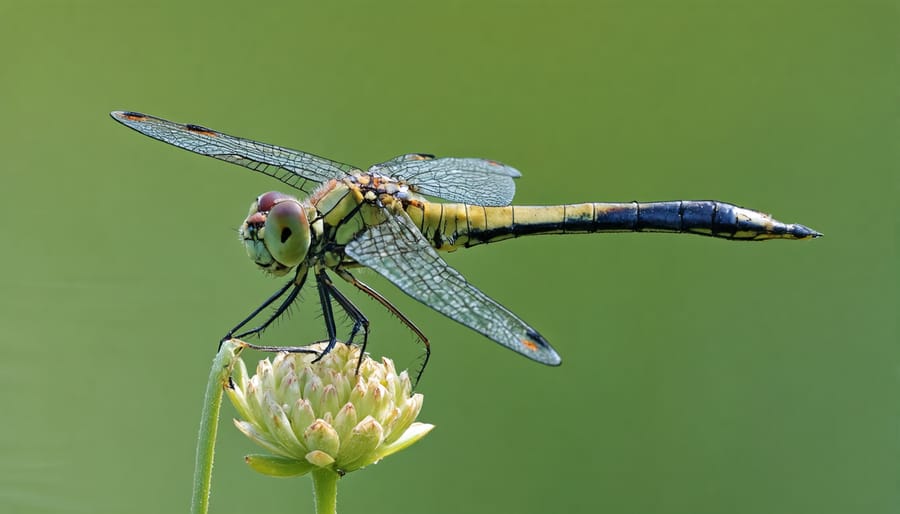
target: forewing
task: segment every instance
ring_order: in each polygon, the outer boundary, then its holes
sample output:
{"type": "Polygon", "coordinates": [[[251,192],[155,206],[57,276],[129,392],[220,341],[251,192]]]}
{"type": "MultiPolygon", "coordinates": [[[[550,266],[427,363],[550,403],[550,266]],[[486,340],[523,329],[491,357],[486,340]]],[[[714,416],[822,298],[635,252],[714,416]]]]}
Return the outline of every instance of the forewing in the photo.
{"type": "Polygon", "coordinates": [[[419,193],[456,202],[488,206],[505,206],[511,203],[515,193],[514,179],[522,175],[514,168],[495,161],[477,158],[439,158],[426,154],[407,154],[373,166],[368,170],[404,180],[419,193]]]}
{"type": "Polygon", "coordinates": [[[370,228],[345,246],[346,254],[365,266],[372,268],[410,296],[450,318],[525,356],[548,365],[559,365],[561,358],[540,334],[518,317],[467,282],[460,273],[448,265],[428,243],[405,213],[388,213],[385,222],[370,228]]]}
{"type": "Polygon", "coordinates": [[[147,136],[193,152],[236,164],[266,174],[308,194],[318,185],[331,179],[345,177],[354,167],[307,153],[229,135],[197,125],[176,123],[149,115],[134,112],[114,111],[110,115],[115,120],[147,136]]]}

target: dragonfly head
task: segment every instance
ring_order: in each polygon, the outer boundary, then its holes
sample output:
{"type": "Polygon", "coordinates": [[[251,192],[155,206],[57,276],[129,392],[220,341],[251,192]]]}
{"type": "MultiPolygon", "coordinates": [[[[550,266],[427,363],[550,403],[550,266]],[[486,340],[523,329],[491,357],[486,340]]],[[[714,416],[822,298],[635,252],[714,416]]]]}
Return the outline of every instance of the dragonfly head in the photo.
{"type": "Polygon", "coordinates": [[[306,209],[302,203],[292,196],[277,192],[267,192],[256,199],[252,204],[248,215],[239,230],[240,237],[250,258],[264,270],[278,276],[283,275],[305,260],[311,241],[311,232],[306,209]]]}

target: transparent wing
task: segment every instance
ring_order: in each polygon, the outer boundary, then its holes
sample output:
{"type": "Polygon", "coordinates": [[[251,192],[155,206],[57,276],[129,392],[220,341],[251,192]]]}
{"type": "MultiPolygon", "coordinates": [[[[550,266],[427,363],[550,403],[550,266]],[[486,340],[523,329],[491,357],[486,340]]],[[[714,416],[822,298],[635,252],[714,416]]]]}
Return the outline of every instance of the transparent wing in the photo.
{"type": "Polygon", "coordinates": [[[525,356],[548,365],[559,365],[561,358],[540,334],[518,317],[467,282],[460,273],[448,265],[428,243],[405,213],[387,213],[387,221],[370,228],[346,245],[345,253],[360,263],[376,271],[410,296],[450,318],[525,356]]]}
{"type": "Polygon", "coordinates": [[[355,168],[350,166],[313,155],[273,145],[232,136],[197,125],[176,123],[141,113],[122,111],[115,111],[110,114],[113,119],[147,136],[196,153],[240,165],[273,177],[307,194],[318,185],[331,179],[344,177],[355,168]]]}
{"type": "Polygon", "coordinates": [[[370,167],[368,172],[376,172],[406,181],[416,192],[456,202],[489,206],[505,206],[511,203],[515,193],[515,185],[513,179],[521,176],[520,172],[514,168],[495,161],[476,158],[437,158],[428,154],[406,154],[370,167]]]}

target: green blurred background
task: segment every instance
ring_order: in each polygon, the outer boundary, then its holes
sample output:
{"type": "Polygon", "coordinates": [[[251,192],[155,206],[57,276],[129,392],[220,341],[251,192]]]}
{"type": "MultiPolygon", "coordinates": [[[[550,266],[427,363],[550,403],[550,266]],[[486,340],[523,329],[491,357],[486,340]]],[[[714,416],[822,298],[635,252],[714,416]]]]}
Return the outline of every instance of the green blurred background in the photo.
{"type": "MultiPolygon", "coordinates": [[[[0,262],[0,319],[5,341],[0,373],[0,512],[158,513],[187,511],[202,390],[219,336],[280,284],[255,270],[236,241],[235,230],[256,194],[284,186],[267,177],[154,142],[111,121],[108,110],[136,110],[312,152],[362,166],[410,151],[496,158],[522,169],[517,204],[714,198],[771,212],[783,221],[804,223],[827,234],[818,241],[746,244],[677,235],[617,235],[529,238],[447,256],[469,279],[541,330],[564,357],[562,368],[546,368],[521,358],[413,302],[372,273],[363,275],[430,334],[435,353],[419,389],[426,397],[422,418],[438,428],[419,445],[340,482],[341,512],[887,513],[900,511],[900,354],[897,334],[900,46],[898,4],[886,1],[770,2],[339,2],[257,6],[247,2],[7,2],[0,5],[0,121],[2,213],[7,233],[0,262]]],[[[213,488],[212,512],[310,512],[310,480],[275,480],[253,474],[240,458],[257,449],[230,425],[231,406],[225,408],[213,488]]],[[[413,366],[420,353],[411,335],[378,305],[344,288],[372,319],[371,351],[413,366]]],[[[265,341],[271,343],[309,342],[323,335],[313,292],[265,341]]]]}

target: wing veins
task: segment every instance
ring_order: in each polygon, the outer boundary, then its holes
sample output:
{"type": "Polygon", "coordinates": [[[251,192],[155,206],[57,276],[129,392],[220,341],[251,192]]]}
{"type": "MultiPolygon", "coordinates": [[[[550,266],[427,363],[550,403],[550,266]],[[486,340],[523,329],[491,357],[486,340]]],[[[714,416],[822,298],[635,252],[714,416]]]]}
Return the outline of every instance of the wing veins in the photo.
{"type": "Polygon", "coordinates": [[[138,113],[117,111],[110,114],[115,120],[147,136],[192,152],[242,166],[267,175],[308,194],[314,186],[330,180],[344,177],[356,169],[352,166],[334,161],[304,152],[230,135],[200,126],[189,124],[181,124],[148,115],[138,113]]]}
{"type": "Polygon", "coordinates": [[[395,213],[386,213],[387,221],[369,228],[344,247],[346,254],[382,275],[411,297],[454,320],[517,352],[537,361],[552,365],[559,364],[560,358],[539,333],[507,309],[470,284],[463,275],[447,264],[418,231],[409,217],[403,211],[395,213]]]}

